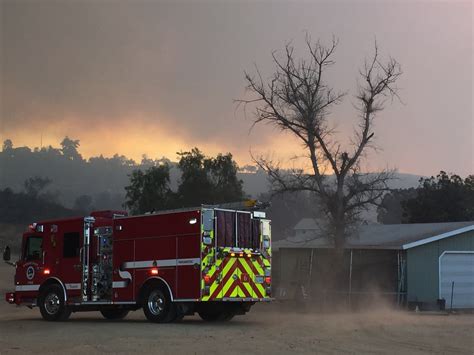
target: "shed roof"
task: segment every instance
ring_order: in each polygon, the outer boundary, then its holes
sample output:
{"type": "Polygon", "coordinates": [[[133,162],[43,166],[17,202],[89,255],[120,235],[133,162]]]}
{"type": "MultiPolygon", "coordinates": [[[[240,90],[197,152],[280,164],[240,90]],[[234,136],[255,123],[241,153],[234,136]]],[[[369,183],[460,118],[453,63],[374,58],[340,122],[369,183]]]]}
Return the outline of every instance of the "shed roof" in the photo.
{"type": "MultiPolygon", "coordinates": [[[[434,223],[401,224],[385,225],[380,224],[366,225],[359,226],[346,241],[346,248],[351,249],[406,249],[469,231],[474,229],[474,221],[466,222],[434,223]]],[[[316,221],[309,221],[309,219],[302,219],[295,227],[296,230],[306,230],[305,234],[298,234],[294,237],[289,237],[283,240],[274,241],[272,245],[273,249],[288,248],[329,248],[333,245],[324,235],[317,226],[316,221]]]]}

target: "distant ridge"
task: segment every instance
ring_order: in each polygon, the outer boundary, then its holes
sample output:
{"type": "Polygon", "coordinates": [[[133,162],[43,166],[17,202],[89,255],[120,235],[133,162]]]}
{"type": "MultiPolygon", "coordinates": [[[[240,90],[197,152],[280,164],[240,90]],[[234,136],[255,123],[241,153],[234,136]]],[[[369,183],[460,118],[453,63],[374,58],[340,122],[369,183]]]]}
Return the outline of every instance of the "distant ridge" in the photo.
{"type": "MultiPolygon", "coordinates": [[[[10,153],[4,151],[0,152],[0,189],[10,188],[14,191],[19,192],[23,190],[23,184],[26,179],[36,176],[49,179],[53,181],[46,191],[57,197],[57,201],[67,207],[73,207],[75,200],[82,195],[90,195],[94,201],[94,207],[98,209],[114,209],[121,208],[125,193],[124,187],[129,184],[129,175],[136,169],[147,169],[153,164],[169,163],[171,167],[170,171],[171,189],[177,189],[180,173],[175,163],[165,158],[158,160],[147,160],[143,163],[139,164],[123,156],[115,156],[111,158],[95,157],[85,160],[66,159],[57,148],[51,148],[44,150],[32,150],[27,147],[14,148],[10,153]]],[[[270,186],[265,172],[254,167],[244,167],[237,175],[243,181],[245,193],[253,197],[257,197],[261,194],[268,192],[270,186]]],[[[389,183],[392,188],[405,188],[416,187],[421,176],[407,173],[396,173],[396,178],[389,183]]]]}

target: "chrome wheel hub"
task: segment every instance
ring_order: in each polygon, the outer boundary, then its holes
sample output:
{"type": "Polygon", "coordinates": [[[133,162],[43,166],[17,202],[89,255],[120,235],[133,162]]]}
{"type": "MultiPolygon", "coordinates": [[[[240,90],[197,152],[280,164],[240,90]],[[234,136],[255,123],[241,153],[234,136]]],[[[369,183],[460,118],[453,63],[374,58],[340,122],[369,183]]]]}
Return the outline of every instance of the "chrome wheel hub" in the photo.
{"type": "Polygon", "coordinates": [[[59,310],[60,306],[60,301],[58,295],[55,293],[51,293],[46,296],[44,303],[45,309],[48,314],[52,315],[56,314],[59,310]]]}
{"type": "Polygon", "coordinates": [[[163,295],[160,293],[162,292],[154,291],[149,295],[147,305],[148,303],[148,308],[151,313],[156,316],[161,314],[164,310],[165,306],[165,301],[163,295]]]}

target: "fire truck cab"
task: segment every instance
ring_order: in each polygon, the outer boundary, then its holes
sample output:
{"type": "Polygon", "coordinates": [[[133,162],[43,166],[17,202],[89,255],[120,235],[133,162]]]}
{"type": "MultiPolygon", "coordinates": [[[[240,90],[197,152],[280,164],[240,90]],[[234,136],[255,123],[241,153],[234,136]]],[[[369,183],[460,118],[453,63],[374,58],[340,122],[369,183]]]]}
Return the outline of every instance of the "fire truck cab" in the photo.
{"type": "MultiPolygon", "coordinates": [[[[106,319],[123,319],[130,311],[142,308],[148,320],[161,323],[174,321],[197,312],[206,321],[222,321],[231,319],[234,315],[245,314],[255,302],[271,301],[271,224],[264,212],[203,207],[168,211],[128,217],[125,211],[96,211],[85,217],[34,222],[23,235],[21,254],[18,261],[10,264],[15,266],[15,291],[6,294],[6,302],[31,307],[38,306],[43,319],[53,321],[67,319],[72,312],[85,311],[100,311],[106,319]]],[[[4,260],[9,262],[9,249],[4,255],[4,260]]]]}

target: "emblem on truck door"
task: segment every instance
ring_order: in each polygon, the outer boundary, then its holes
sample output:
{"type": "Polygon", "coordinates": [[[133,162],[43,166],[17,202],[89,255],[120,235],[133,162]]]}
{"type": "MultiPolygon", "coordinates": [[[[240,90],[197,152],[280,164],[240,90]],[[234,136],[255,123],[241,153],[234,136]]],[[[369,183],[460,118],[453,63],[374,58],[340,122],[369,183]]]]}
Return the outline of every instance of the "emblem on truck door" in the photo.
{"type": "Polygon", "coordinates": [[[32,280],[34,278],[35,272],[34,268],[33,266],[29,266],[26,270],[26,276],[28,280],[32,280]]]}

